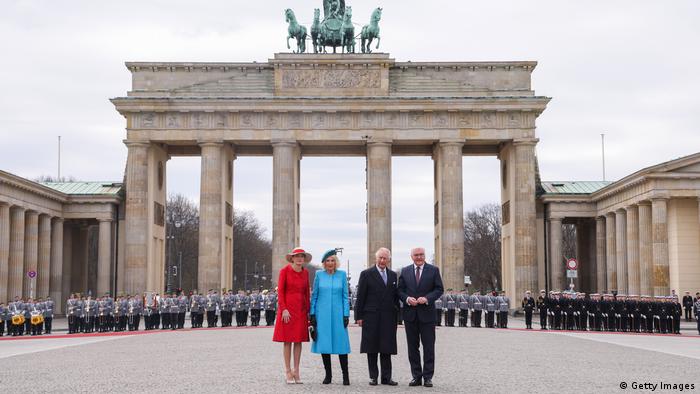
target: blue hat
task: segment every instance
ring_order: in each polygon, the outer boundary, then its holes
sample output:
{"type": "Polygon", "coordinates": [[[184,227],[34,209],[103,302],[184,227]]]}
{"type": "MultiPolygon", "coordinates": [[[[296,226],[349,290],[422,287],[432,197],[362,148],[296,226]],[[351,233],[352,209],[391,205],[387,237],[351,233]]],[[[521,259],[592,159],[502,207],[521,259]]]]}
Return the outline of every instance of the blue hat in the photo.
{"type": "Polygon", "coordinates": [[[337,251],[335,249],[331,249],[327,251],[326,251],[323,256],[321,260],[321,262],[324,262],[328,257],[337,255],[337,251]]]}

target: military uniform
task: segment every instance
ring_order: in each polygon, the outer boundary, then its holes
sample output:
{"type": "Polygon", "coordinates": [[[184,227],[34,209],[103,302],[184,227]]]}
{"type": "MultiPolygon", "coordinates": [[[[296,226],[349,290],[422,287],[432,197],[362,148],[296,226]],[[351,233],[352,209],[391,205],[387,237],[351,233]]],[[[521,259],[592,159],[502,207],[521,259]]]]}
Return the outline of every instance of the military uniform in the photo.
{"type": "Polygon", "coordinates": [[[52,328],[52,322],[54,315],[54,307],[55,305],[53,300],[49,296],[44,302],[44,332],[47,334],[51,334],[52,328]]]}
{"type": "Polygon", "coordinates": [[[524,311],[525,315],[526,329],[532,329],[532,319],[533,311],[536,306],[535,299],[528,294],[522,299],[521,306],[524,311]]]}
{"type": "Polygon", "coordinates": [[[500,294],[496,299],[497,310],[499,318],[498,319],[498,328],[507,328],[508,322],[508,314],[510,307],[510,302],[509,298],[504,294],[500,294]]]}
{"type": "Polygon", "coordinates": [[[72,297],[67,300],[65,309],[67,317],[68,323],[68,333],[71,334],[75,333],[79,331],[79,317],[81,313],[78,306],[78,301],[79,301],[76,297],[72,297]]]}
{"type": "Polygon", "coordinates": [[[469,310],[469,295],[465,292],[461,292],[457,297],[457,301],[459,309],[459,316],[458,323],[459,327],[467,327],[468,322],[469,310]]]}
{"type": "Polygon", "coordinates": [[[0,303],[0,337],[2,337],[5,333],[5,321],[9,319],[8,318],[9,314],[8,315],[7,309],[4,303],[0,303]]]}
{"type": "Polygon", "coordinates": [[[540,324],[541,330],[547,330],[548,304],[548,298],[545,292],[541,292],[536,304],[536,306],[539,312],[540,318],[540,324]]]}
{"type": "Polygon", "coordinates": [[[190,297],[190,319],[192,328],[201,328],[201,321],[202,313],[203,309],[201,307],[200,298],[199,294],[195,293],[190,297]]]}
{"type": "Polygon", "coordinates": [[[185,294],[181,294],[177,298],[178,310],[177,325],[178,329],[184,329],[185,322],[185,318],[188,304],[188,298],[185,294]]]}
{"type": "Polygon", "coordinates": [[[208,327],[216,327],[217,320],[216,315],[218,301],[216,295],[211,292],[206,296],[206,305],[205,309],[207,317],[207,321],[208,327]]]}
{"type": "Polygon", "coordinates": [[[222,327],[228,327],[231,325],[232,321],[233,298],[233,294],[229,292],[221,296],[221,302],[220,311],[222,327]]]}
{"type": "Polygon", "coordinates": [[[436,325],[441,327],[442,323],[442,318],[444,309],[443,308],[443,300],[444,294],[443,297],[437,298],[434,302],[434,304],[436,312],[436,325]]]}
{"type": "Polygon", "coordinates": [[[261,310],[263,304],[262,295],[255,291],[250,295],[250,302],[251,326],[257,326],[259,325],[261,310]]]}
{"type": "Polygon", "coordinates": [[[495,297],[491,294],[483,296],[486,310],[486,327],[490,328],[494,328],[494,319],[496,310],[495,297]]]}
{"type": "Polygon", "coordinates": [[[700,298],[699,298],[695,300],[693,307],[695,312],[695,316],[697,323],[697,328],[699,335],[700,333],[700,298]]]}
{"type": "Polygon", "coordinates": [[[483,304],[482,299],[478,292],[477,292],[470,296],[469,306],[472,312],[472,322],[471,327],[481,327],[481,317],[483,308],[483,304]]]}
{"type": "MultiPolygon", "coordinates": [[[[277,304],[277,295],[273,292],[269,292],[265,297],[265,317],[267,326],[273,326],[275,321],[277,304]]],[[[353,299],[355,296],[353,294],[353,299]]]]}
{"type": "Polygon", "coordinates": [[[689,292],[686,292],[686,294],[683,298],[682,301],[682,305],[684,309],[685,313],[685,320],[688,322],[692,320],[692,318],[693,300],[692,296],[690,296],[689,292]]]}
{"type": "Polygon", "coordinates": [[[178,327],[179,313],[180,310],[178,298],[173,295],[171,295],[167,300],[168,311],[169,315],[170,329],[175,331],[178,327]]]}

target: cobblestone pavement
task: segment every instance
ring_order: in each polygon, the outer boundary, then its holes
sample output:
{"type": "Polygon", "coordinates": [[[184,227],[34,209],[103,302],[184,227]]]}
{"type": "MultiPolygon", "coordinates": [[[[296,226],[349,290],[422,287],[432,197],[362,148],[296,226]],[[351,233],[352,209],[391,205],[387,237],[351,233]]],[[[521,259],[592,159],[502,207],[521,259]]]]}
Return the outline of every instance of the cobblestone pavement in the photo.
{"type": "Polygon", "coordinates": [[[60,333],[51,336],[16,340],[0,340],[0,382],[14,392],[170,392],[231,392],[254,393],[285,392],[377,392],[400,393],[423,390],[438,392],[518,393],[523,392],[551,393],[572,392],[592,393],[625,392],[620,388],[623,382],[631,389],[633,383],[693,383],[696,391],[700,389],[697,367],[700,356],[700,336],[672,336],[596,333],[558,332],[520,329],[518,319],[514,319],[509,330],[498,329],[442,327],[437,330],[435,388],[407,388],[410,377],[403,327],[398,330],[399,354],[393,358],[394,378],[400,383],[398,387],[368,386],[366,359],[359,352],[361,328],[351,325],[350,387],[341,386],[339,362],[334,358],[334,383],[328,386],[322,385],[323,371],[320,356],[310,353],[310,346],[305,345],[302,358],[301,376],[305,383],[301,385],[286,385],[283,380],[281,345],[271,342],[272,330],[266,327],[143,332],[133,334],[81,335],[69,337],[60,333]]]}

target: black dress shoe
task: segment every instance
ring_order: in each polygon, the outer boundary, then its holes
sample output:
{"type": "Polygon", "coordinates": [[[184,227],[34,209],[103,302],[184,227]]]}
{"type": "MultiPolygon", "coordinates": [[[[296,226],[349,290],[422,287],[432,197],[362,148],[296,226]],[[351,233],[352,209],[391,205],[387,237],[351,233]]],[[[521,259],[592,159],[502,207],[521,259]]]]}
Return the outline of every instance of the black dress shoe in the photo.
{"type": "Polygon", "coordinates": [[[413,379],[409,384],[410,388],[411,387],[421,386],[422,384],[422,380],[420,379],[413,379]]]}
{"type": "Polygon", "coordinates": [[[369,383],[370,386],[374,386],[378,385],[377,379],[371,379],[369,383]]]}
{"type": "Polygon", "coordinates": [[[399,384],[395,381],[391,380],[387,381],[382,382],[382,385],[396,386],[399,384]]]}
{"type": "Polygon", "coordinates": [[[433,387],[432,380],[430,379],[425,379],[424,384],[425,387],[433,387]]]}

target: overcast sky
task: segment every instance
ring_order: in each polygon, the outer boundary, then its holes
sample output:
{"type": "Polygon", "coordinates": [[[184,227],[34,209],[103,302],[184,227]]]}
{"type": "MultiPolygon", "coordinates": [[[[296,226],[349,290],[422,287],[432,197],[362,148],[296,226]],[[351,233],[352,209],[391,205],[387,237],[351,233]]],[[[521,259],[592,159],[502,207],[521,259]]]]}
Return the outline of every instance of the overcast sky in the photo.
{"type": "MultiPolygon", "coordinates": [[[[601,180],[600,133],[606,133],[607,179],[615,180],[644,167],[700,151],[700,107],[697,96],[700,89],[700,27],[700,2],[694,1],[459,1],[378,1],[345,0],[353,9],[354,22],[364,25],[375,6],[383,6],[381,51],[390,53],[397,61],[425,61],[538,60],[532,83],[537,94],[554,98],[537,122],[539,164],[543,180],[601,180]]],[[[124,120],[107,99],[125,95],[130,88],[130,76],[124,61],[265,61],[276,52],[286,51],[284,9],[291,6],[301,22],[308,24],[321,1],[115,1],[5,1],[0,14],[0,169],[30,178],[57,172],[57,136],[62,135],[62,174],[82,180],[122,181],[126,157],[124,120]]],[[[303,158],[302,163],[301,244],[319,257],[326,248],[345,247],[342,262],[350,260],[354,279],[366,262],[364,158],[303,158]]],[[[395,266],[407,265],[410,246],[423,245],[433,254],[432,163],[428,157],[393,158],[393,249],[395,266]]],[[[272,158],[242,158],[235,161],[235,208],[252,210],[271,234],[272,158]]],[[[464,157],[464,210],[499,200],[497,159],[490,157],[464,157]]],[[[168,191],[199,199],[199,158],[175,158],[168,163],[168,191]]]]}

